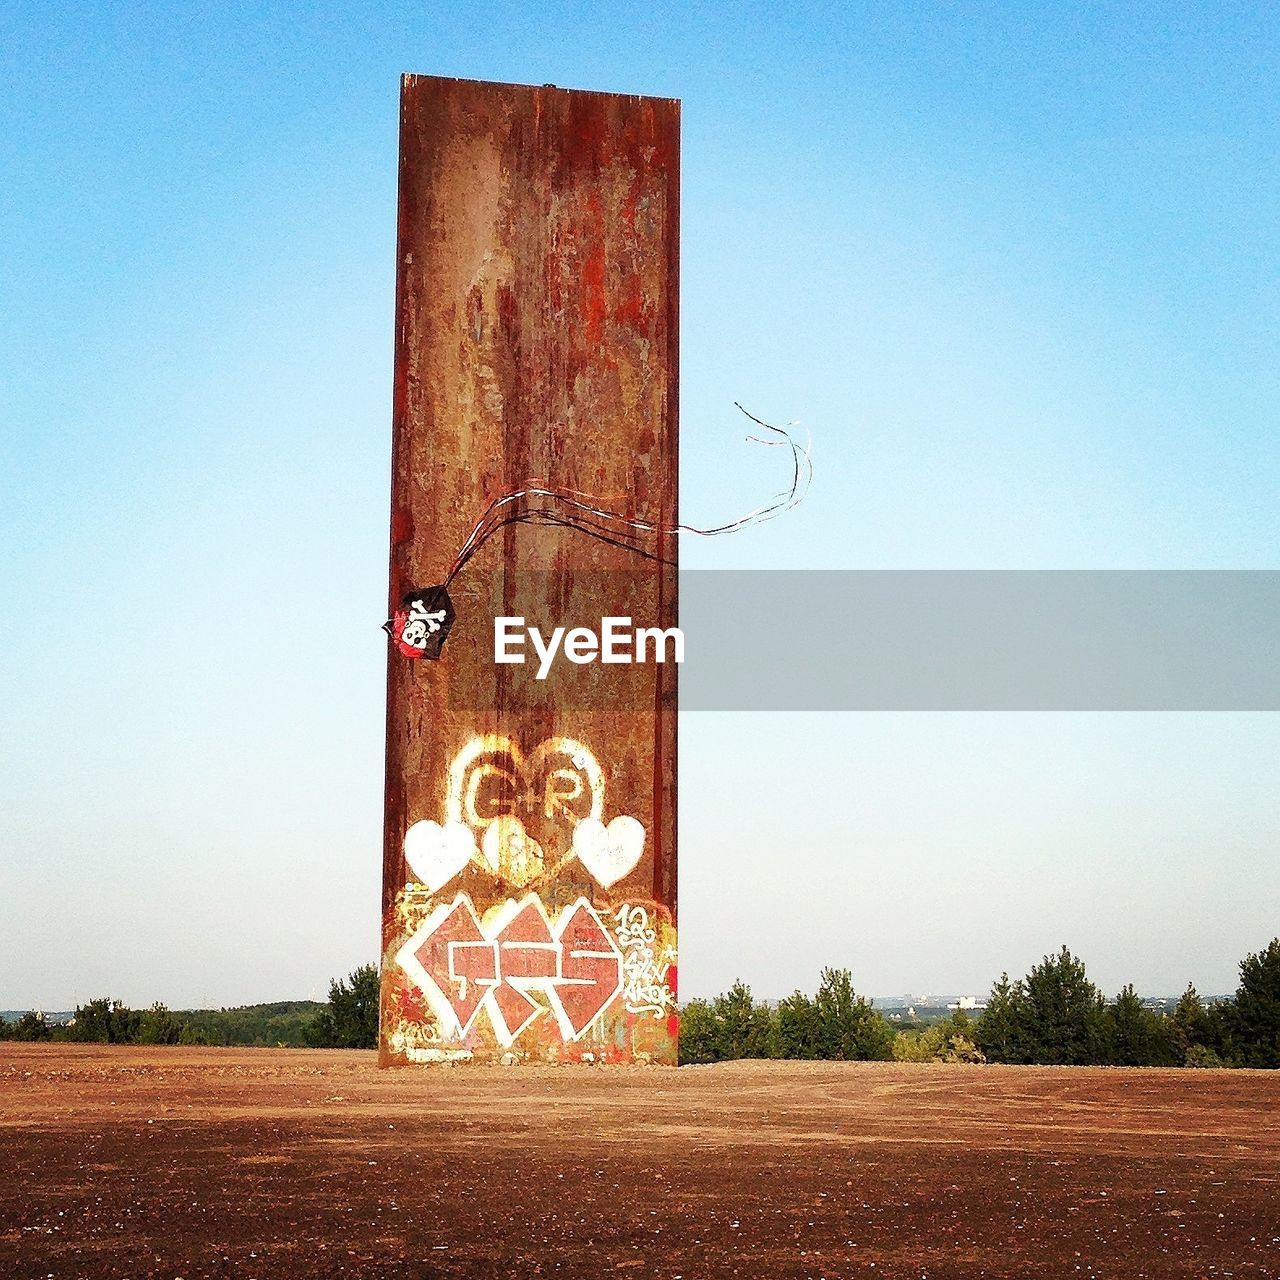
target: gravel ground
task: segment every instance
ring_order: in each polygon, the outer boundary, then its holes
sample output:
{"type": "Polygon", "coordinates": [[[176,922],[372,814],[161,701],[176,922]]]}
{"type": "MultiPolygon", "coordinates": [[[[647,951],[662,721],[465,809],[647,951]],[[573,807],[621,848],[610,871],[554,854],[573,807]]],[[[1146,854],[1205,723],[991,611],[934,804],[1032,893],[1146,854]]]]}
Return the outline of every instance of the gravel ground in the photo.
{"type": "Polygon", "coordinates": [[[699,1068],[442,1068],[378,1071],[372,1053],[0,1045],[0,1276],[7,1277],[478,1277],[848,1277],[1280,1277],[1280,1073],[739,1062],[699,1068]]]}

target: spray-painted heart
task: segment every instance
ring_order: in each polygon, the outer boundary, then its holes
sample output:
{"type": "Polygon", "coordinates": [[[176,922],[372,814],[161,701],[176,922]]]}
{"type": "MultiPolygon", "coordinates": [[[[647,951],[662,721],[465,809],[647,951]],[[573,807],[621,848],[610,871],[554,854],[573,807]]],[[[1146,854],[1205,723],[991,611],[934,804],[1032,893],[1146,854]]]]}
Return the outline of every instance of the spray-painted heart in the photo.
{"type": "Polygon", "coordinates": [[[607,888],[623,878],[633,870],[642,856],[645,839],[644,826],[633,817],[623,815],[614,818],[607,826],[595,818],[585,818],[577,824],[573,837],[573,851],[581,863],[603,888],[607,888]]]}
{"type": "Polygon", "coordinates": [[[474,834],[466,825],[451,821],[443,826],[431,820],[423,820],[413,824],[406,833],[403,846],[406,859],[413,874],[434,893],[465,868],[477,852],[474,834]]]}

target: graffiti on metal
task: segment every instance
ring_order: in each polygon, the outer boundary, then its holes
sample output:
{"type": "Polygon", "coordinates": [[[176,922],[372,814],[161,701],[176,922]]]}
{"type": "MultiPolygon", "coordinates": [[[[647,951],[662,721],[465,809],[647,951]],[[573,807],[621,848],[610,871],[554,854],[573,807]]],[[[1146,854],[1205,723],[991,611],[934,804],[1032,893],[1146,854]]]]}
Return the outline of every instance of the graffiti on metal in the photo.
{"type": "Polygon", "coordinates": [[[676,959],[674,944],[660,943],[658,930],[651,921],[650,913],[643,905],[625,904],[615,913],[616,936],[623,951],[623,999],[628,1013],[666,1017],[675,1011],[675,996],[667,980],[676,959]]]}
{"type": "Polygon", "coordinates": [[[558,520],[529,522],[535,502],[508,503],[500,535],[471,543],[475,554],[454,572],[483,512],[535,481],[546,493],[589,494],[639,528],[672,530],[678,523],[679,104],[670,100],[411,76],[402,83],[390,534],[386,784],[383,841],[380,1061],[385,1065],[439,1061],[676,1062],[676,867],[677,663],[555,663],[538,679],[538,664],[496,661],[496,618],[525,618],[544,635],[585,620],[628,618],[668,635],[678,624],[677,538],[665,538],[659,559],[638,558],[624,539],[590,537],[558,520]]]}
{"type": "Polygon", "coordinates": [[[583,1039],[611,1009],[630,1021],[674,1018],[676,941],[669,914],[656,904],[627,901],[603,913],[584,895],[558,908],[551,906],[568,871],[577,866],[603,891],[624,880],[640,864],[646,843],[644,825],[626,814],[605,821],[607,788],[604,771],[588,745],[568,737],[548,738],[526,753],[506,735],[479,735],[467,742],[452,758],[445,781],[441,821],[426,817],[410,824],[404,838],[405,863],[412,876],[397,897],[397,911],[408,935],[393,957],[404,981],[399,1004],[406,1016],[392,1032],[392,1046],[411,1061],[466,1057],[489,1039],[508,1050],[541,1019],[544,1031],[569,1046],[583,1039]],[[455,884],[467,873],[512,895],[483,911],[455,884]]]}
{"type": "Polygon", "coordinates": [[[536,894],[502,904],[481,918],[465,893],[450,902],[436,907],[397,956],[401,967],[421,989],[446,1036],[463,1039],[484,1010],[498,1042],[507,1047],[541,1014],[553,1013],[562,1039],[577,1041],[622,992],[623,955],[586,898],[580,898],[552,920],[536,894]]]}
{"type": "Polygon", "coordinates": [[[433,893],[445,887],[471,864],[494,875],[514,890],[553,881],[570,861],[576,859],[603,888],[623,879],[639,863],[645,846],[645,827],[631,816],[619,815],[604,825],[604,774],[591,750],[569,737],[544,740],[527,758],[510,738],[491,735],[473,738],[455,757],[450,766],[442,823],[428,817],[412,824],[404,837],[405,860],[413,875],[433,893]],[[529,828],[547,832],[542,841],[529,828]]]}

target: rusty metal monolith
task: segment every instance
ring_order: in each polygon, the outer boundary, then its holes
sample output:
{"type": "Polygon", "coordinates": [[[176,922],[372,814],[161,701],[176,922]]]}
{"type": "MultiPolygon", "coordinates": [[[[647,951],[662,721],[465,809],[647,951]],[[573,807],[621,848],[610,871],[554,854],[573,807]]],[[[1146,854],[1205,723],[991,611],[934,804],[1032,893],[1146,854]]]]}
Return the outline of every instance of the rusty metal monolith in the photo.
{"type": "MultiPolygon", "coordinates": [[[[449,583],[452,629],[437,661],[416,661],[389,645],[380,1060],[384,1064],[449,1060],[676,1061],[676,667],[671,663],[559,664],[540,681],[535,666],[494,662],[494,617],[520,617],[545,631],[629,617],[636,627],[670,628],[676,621],[675,537],[654,534],[650,558],[577,527],[521,522],[502,527],[449,583]]],[[[408,76],[402,86],[390,589],[391,613],[409,596],[437,585],[489,503],[531,480],[663,528],[674,528],[677,512],[679,104],[671,100],[408,76]]],[[[427,618],[437,597],[427,592],[414,607],[427,618]]]]}

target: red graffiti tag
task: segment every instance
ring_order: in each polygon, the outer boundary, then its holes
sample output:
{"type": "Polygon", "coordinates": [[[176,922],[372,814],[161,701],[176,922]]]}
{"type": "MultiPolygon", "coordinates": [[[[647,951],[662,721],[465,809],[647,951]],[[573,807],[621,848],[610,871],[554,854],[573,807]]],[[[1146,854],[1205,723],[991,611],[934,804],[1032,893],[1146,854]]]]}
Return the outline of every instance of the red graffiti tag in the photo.
{"type": "Polygon", "coordinates": [[[553,984],[559,979],[558,968],[561,951],[560,943],[554,939],[540,904],[527,901],[502,930],[493,943],[504,983],[494,992],[494,1000],[512,1039],[542,1012],[543,1007],[526,994],[528,990],[553,984]]]}
{"type": "Polygon", "coordinates": [[[565,1038],[575,1039],[603,1012],[621,984],[622,960],[614,942],[586,902],[580,899],[561,921],[560,938],[563,949],[561,985],[558,990],[563,1015],[573,1032],[565,1038]]]}
{"type": "Polygon", "coordinates": [[[581,898],[562,913],[554,926],[536,895],[511,903],[486,925],[478,917],[469,899],[461,893],[451,904],[436,908],[401,953],[401,965],[421,990],[449,1035],[462,1039],[473,1027],[481,1009],[486,1009],[499,1042],[509,1044],[548,1008],[554,1015],[563,1041],[579,1039],[622,991],[623,956],[589,902],[581,898]]]}
{"type": "Polygon", "coordinates": [[[431,976],[441,975],[445,978],[454,1015],[463,1034],[470,1029],[485,998],[500,981],[492,944],[485,937],[469,904],[459,900],[450,907],[431,933],[417,949],[416,956],[423,969],[431,976]]]}

